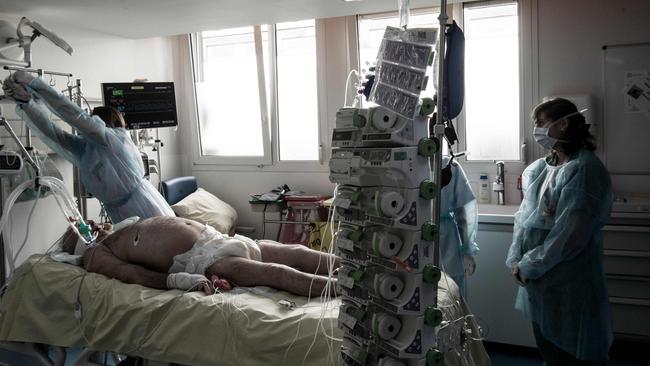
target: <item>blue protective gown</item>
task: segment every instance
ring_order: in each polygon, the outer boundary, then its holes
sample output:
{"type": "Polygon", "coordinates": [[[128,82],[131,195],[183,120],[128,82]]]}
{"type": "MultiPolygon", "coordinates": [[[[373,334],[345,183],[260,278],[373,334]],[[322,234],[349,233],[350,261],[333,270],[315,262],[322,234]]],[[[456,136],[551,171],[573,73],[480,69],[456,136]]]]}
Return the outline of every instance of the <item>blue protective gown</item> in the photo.
{"type": "Polygon", "coordinates": [[[131,216],[138,216],[144,219],[155,216],[174,216],[174,212],[162,196],[144,176],[144,168],[139,151],[131,140],[127,131],[123,128],[109,128],[99,117],[90,115],[52,88],[40,78],[36,78],[27,86],[33,97],[28,103],[19,103],[16,109],[18,114],[44,143],[61,156],[79,168],[82,182],[85,188],[102,202],[113,222],[119,222],[131,216]],[[64,131],[49,119],[50,113],[45,107],[78,131],[79,136],[64,131]]]}
{"type": "MultiPolygon", "coordinates": [[[[475,241],[478,225],[478,208],[476,199],[472,191],[468,180],[461,166],[457,162],[452,162],[452,178],[448,185],[442,188],[441,193],[440,216],[440,237],[439,250],[444,271],[451,276],[458,285],[462,293],[465,293],[465,281],[463,255],[475,256],[479,249],[475,241]]],[[[449,157],[443,157],[442,167],[446,167],[450,159],[449,157]]]]}
{"type": "Polygon", "coordinates": [[[513,240],[506,261],[508,268],[517,261],[520,272],[528,281],[525,287],[520,287],[517,295],[516,308],[524,312],[527,319],[538,324],[544,337],[561,349],[581,360],[607,360],[612,338],[610,311],[602,261],[602,236],[601,229],[609,219],[612,202],[611,181],[605,167],[592,151],[583,150],[571,156],[570,161],[560,166],[552,166],[544,159],[539,159],[525,170],[522,176],[524,199],[515,217],[513,240]]]}

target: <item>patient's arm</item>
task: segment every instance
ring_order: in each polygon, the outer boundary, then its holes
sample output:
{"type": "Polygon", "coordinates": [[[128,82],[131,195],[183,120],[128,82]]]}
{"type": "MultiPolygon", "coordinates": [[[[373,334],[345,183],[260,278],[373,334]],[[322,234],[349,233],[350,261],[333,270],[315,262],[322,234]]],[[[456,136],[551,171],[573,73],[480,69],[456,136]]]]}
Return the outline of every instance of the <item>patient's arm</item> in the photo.
{"type": "Polygon", "coordinates": [[[163,273],[151,270],[136,264],[131,264],[122,260],[114,255],[109,248],[103,245],[98,245],[89,249],[84,253],[83,260],[83,265],[87,271],[99,273],[111,278],[113,278],[129,284],[137,284],[158,289],[166,289],[166,283],[167,273],[163,273]]]}
{"type": "MultiPolygon", "coordinates": [[[[258,262],[253,260],[239,257],[227,257],[219,260],[209,267],[206,274],[209,277],[216,275],[226,279],[235,286],[267,286],[290,292],[302,296],[318,296],[322,293],[326,286],[328,279],[324,276],[309,274],[300,271],[283,264],[258,262]]],[[[334,295],[335,280],[332,280],[328,288],[330,294],[334,295]]]]}

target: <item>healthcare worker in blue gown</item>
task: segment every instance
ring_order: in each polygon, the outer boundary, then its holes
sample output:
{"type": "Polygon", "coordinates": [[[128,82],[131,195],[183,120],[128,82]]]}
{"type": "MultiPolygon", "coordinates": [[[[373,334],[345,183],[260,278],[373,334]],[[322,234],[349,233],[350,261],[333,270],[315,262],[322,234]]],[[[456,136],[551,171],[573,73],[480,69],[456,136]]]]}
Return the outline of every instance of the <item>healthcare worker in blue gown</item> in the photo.
{"type": "Polygon", "coordinates": [[[535,123],[534,134],[535,140],[552,154],[538,160],[525,169],[522,178],[524,199],[515,217],[514,234],[506,262],[520,288],[516,300],[516,306],[532,323],[537,346],[547,365],[605,365],[612,340],[611,318],[602,260],[602,228],[609,220],[612,202],[611,184],[608,172],[594,152],[595,147],[584,118],[573,103],[565,99],[558,98],[542,103],[533,110],[532,117],[535,123]]]}
{"type": "Polygon", "coordinates": [[[440,235],[439,246],[440,258],[444,271],[452,277],[459,287],[461,294],[466,295],[466,276],[474,273],[476,266],[474,258],[479,249],[475,241],[478,224],[478,209],[477,202],[464,171],[458,163],[445,156],[442,162],[442,167],[449,167],[451,174],[451,181],[441,189],[440,220],[440,235]]]}
{"type": "Polygon", "coordinates": [[[174,212],[162,196],[144,176],[144,168],[140,154],[125,128],[125,123],[120,113],[112,107],[96,107],[92,117],[67,98],[52,88],[42,78],[36,78],[22,71],[18,71],[6,79],[3,85],[4,93],[16,100],[18,104],[16,108],[18,114],[45,144],[80,170],[81,180],[86,190],[102,202],[112,222],[116,223],[133,216],[138,216],[143,219],[155,216],[174,216],[174,212]],[[50,111],[77,130],[79,134],[75,135],[64,131],[49,119],[50,111]]]}

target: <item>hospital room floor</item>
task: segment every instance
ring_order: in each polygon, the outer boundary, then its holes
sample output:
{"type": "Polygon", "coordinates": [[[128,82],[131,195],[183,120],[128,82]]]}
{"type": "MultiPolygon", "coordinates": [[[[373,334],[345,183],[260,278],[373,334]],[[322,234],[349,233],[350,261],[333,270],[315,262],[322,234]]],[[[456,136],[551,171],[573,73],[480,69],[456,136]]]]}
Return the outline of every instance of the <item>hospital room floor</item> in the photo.
{"type": "MultiPolygon", "coordinates": [[[[543,361],[536,348],[522,347],[488,342],[484,342],[485,347],[490,357],[493,366],[543,366],[543,361]]],[[[615,342],[612,347],[610,353],[610,361],[606,364],[609,366],[646,366],[650,365],[650,343],[624,342],[615,342]]]]}

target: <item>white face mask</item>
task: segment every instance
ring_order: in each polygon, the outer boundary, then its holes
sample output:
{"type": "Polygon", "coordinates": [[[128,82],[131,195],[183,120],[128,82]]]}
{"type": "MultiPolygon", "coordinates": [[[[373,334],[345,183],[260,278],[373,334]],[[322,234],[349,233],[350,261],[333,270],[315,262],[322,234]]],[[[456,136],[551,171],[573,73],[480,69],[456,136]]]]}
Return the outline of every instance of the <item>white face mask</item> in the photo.
{"type": "Polygon", "coordinates": [[[543,147],[548,150],[552,149],[558,141],[556,138],[549,136],[549,127],[534,127],[533,134],[536,141],[543,147]]]}
{"type": "Polygon", "coordinates": [[[558,142],[568,142],[568,141],[556,138],[549,136],[549,128],[564,119],[587,111],[587,108],[579,111],[571,113],[555,120],[547,125],[547,127],[534,127],[533,131],[533,135],[536,141],[543,147],[548,150],[552,149],[556,144],[558,142]]]}

